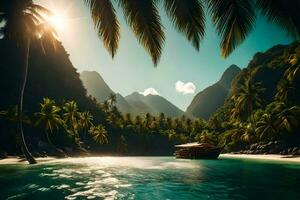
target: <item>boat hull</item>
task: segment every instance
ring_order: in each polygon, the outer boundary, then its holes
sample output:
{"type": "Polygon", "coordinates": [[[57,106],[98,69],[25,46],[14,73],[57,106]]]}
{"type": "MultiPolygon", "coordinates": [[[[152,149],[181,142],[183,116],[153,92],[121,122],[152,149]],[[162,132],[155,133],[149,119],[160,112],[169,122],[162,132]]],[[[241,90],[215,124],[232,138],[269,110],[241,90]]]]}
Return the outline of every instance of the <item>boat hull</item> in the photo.
{"type": "Polygon", "coordinates": [[[205,151],[201,150],[193,149],[181,149],[175,152],[175,156],[176,158],[187,159],[217,159],[222,151],[224,149],[220,148],[215,148],[217,149],[213,149],[205,151]]]}

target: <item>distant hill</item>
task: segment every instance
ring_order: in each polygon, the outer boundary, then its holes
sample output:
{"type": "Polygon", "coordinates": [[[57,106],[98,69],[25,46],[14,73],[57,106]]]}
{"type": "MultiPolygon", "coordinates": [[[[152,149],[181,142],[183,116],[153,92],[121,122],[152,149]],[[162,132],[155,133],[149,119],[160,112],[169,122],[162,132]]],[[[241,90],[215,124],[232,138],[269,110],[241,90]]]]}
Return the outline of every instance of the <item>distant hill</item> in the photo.
{"type": "Polygon", "coordinates": [[[231,65],[230,67],[226,69],[221,78],[218,82],[206,88],[197,94],[194,98],[191,103],[188,107],[186,111],[186,114],[205,119],[207,119],[219,108],[224,104],[225,100],[229,93],[231,85],[232,80],[241,72],[241,70],[238,66],[234,65],[231,65]]]}
{"type": "Polygon", "coordinates": [[[80,75],[80,79],[81,79],[85,87],[86,88],[87,88],[88,95],[90,95],[96,98],[99,102],[103,102],[108,98],[110,94],[114,93],[104,80],[100,75],[100,74],[94,71],[83,71],[80,75]]]}
{"type": "Polygon", "coordinates": [[[129,104],[133,107],[133,113],[137,114],[141,114],[149,112],[153,115],[158,115],[159,113],[163,113],[167,116],[172,117],[178,117],[184,114],[185,113],[173,104],[163,97],[158,95],[149,95],[145,96],[136,92],[134,92],[134,93],[125,97],[125,98],[129,104]]]}
{"type": "Polygon", "coordinates": [[[180,116],[184,113],[180,109],[164,98],[160,96],[156,96],[152,95],[145,96],[136,92],[129,95],[124,98],[121,94],[115,93],[106,83],[99,73],[92,71],[83,71],[80,76],[81,79],[84,85],[87,90],[88,94],[96,98],[99,102],[103,102],[108,98],[111,93],[116,94],[117,98],[117,106],[121,112],[126,113],[131,113],[134,115],[149,113],[156,115],[163,112],[166,116],[175,117],[180,116]]]}
{"type": "Polygon", "coordinates": [[[103,102],[109,98],[110,94],[116,94],[117,100],[117,107],[118,107],[120,111],[125,112],[123,113],[131,112],[131,107],[122,95],[114,92],[107,84],[98,72],[94,71],[83,71],[80,75],[80,79],[82,80],[83,84],[87,90],[88,95],[90,95],[96,98],[98,102],[103,102]]]}

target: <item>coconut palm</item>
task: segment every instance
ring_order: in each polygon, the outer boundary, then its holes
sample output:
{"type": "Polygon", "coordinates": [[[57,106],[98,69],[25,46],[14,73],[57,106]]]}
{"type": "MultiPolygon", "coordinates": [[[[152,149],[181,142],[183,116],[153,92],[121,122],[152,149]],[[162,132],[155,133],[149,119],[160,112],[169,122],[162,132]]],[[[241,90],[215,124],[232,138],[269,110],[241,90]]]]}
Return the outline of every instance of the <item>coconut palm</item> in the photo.
{"type": "Polygon", "coordinates": [[[113,105],[114,107],[117,102],[117,99],[116,94],[113,94],[113,93],[109,95],[108,100],[109,104],[112,109],[113,105]]]}
{"type": "Polygon", "coordinates": [[[54,100],[48,98],[44,98],[42,103],[40,105],[40,111],[35,113],[35,118],[36,116],[37,120],[35,124],[37,126],[43,126],[45,130],[47,140],[50,145],[54,148],[59,151],[58,149],[53,143],[50,138],[49,133],[50,131],[51,135],[55,129],[59,129],[60,127],[64,127],[64,122],[59,114],[61,110],[56,104],[54,100]]]}
{"type": "Polygon", "coordinates": [[[108,101],[109,100],[106,100],[101,104],[101,109],[102,107],[103,111],[107,113],[107,111],[108,113],[110,109],[110,105],[108,101]]]}
{"type": "Polygon", "coordinates": [[[257,126],[256,132],[259,134],[261,139],[266,139],[275,138],[279,132],[278,129],[278,120],[277,116],[273,113],[272,114],[268,113],[264,113],[266,114],[263,114],[262,118],[258,121],[257,126]]]}
{"type": "MultiPolygon", "coordinates": [[[[170,129],[169,129],[165,131],[165,133],[169,140],[173,141],[176,140],[177,136],[176,132],[174,131],[176,130],[170,129]]],[[[171,128],[170,126],[169,128],[171,128]]]]}
{"type": "Polygon", "coordinates": [[[291,79],[285,77],[279,81],[277,88],[277,92],[275,96],[276,99],[280,101],[285,102],[287,103],[290,94],[296,93],[298,89],[297,88],[291,79]]]}
{"type": "Polygon", "coordinates": [[[101,125],[96,125],[98,126],[91,126],[89,130],[89,134],[91,134],[92,138],[99,144],[103,144],[108,143],[107,134],[107,132],[105,128],[101,125]]]}
{"type": "Polygon", "coordinates": [[[296,48],[295,51],[295,52],[289,59],[290,67],[287,68],[284,75],[287,80],[291,82],[294,82],[297,76],[299,76],[300,70],[300,48],[296,48]]]}
{"type": "Polygon", "coordinates": [[[94,124],[92,124],[93,120],[93,117],[90,112],[83,112],[79,114],[79,119],[80,117],[79,121],[80,127],[84,129],[84,140],[86,139],[87,131],[88,128],[94,124]]]}
{"type": "Polygon", "coordinates": [[[54,29],[48,24],[44,16],[51,15],[50,11],[40,5],[34,4],[32,0],[2,0],[1,2],[0,17],[0,21],[5,20],[6,24],[2,31],[1,31],[4,36],[11,40],[15,41],[18,47],[22,50],[23,64],[21,70],[24,76],[21,83],[19,95],[18,112],[18,131],[20,135],[21,140],[21,147],[24,154],[27,160],[31,164],[37,163],[29,151],[26,144],[23,129],[22,119],[24,91],[26,86],[28,73],[30,48],[32,40],[40,40],[42,45],[42,39],[45,34],[47,34],[47,38],[52,42],[56,42],[55,39],[56,34],[54,29]]]}
{"type": "Polygon", "coordinates": [[[144,125],[147,130],[150,126],[152,122],[152,118],[153,119],[150,113],[146,113],[145,118],[145,122],[144,120],[145,125],[144,125]]]}
{"type": "Polygon", "coordinates": [[[133,125],[133,122],[132,117],[130,113],[126,113],[125,118],[125,123],[128,127],[129,126],[133,125]]]}
{"type": "Polygon", "coordinates": [[[254,109],[262,107],[263,103],[262,94],[263,93],[265,89],[263,88],[262,87],[260,83],[252,83],[250,79],[251,78],[247,78],[243,83],[239,89],[238,88],[237,94],[232,97],[235,102],[234,115],[239,115],[244,111],[246,111],[249,122],[250,121],[253,131],[254,132],[255,132],[255,128],[254,109]]]}
{"type": "Polygon", "coordinates": [[[298,128],[300,124],[300,107],[298,106],[294,106],[290,107],[288,106],[284,103],[280,103],[276,106],[275,111],[278,112],[277,117],[279,122],[278,125],[280,126],[277,126],[283,130],[285,130],[288,132],[293,132],[297,126],[298,128]]]}
{"type": "MultiPolygon", "coordinates": [[[[205,26],[206,22],[205,11],[210,15],[217,32],[221,39],[220,47],[222,55],[226,57],[239,45],[244,41],[252,30],[255,24],[257,10],[267,17],[270,22],[275,23],[292,35],[298,38],[300,31],[300,21],[298,13],[300,9],[300,0],[295,0],[288,3],[284,0],[207,0],[203,1],[197,0],[164,0],[160,1],[154,0],[116,0],[117,4],[123,9],[124,15],[127,22],[140,42],[151,56],[155,65],[158,63],[162,50],[165,38],[160,16],[158,11],[159,3],[162,3],[169,18],[176,29],[180,32],[185,35],[186,39],[199,51],[201,41],[205,34],[205,26]]],[[[99,36],[103,41],[105,46],[113,57],[116,53],[120,37],[120,27],[114,6],[111,0],[84,0],[91,12],[92,17],[99,36]]]]}
{"type": "Polygon", "coordinates": [[[77,143],[78,145],[80,141],[78,131],[79,125],[80,113],[78,109],[77,104],[75,101],[69,101],[64,103],[63,108],[64,113],[63,115],[63,119],[68,126],[69,126],[70,130],[69,130],[74,136],[77,143]]]}

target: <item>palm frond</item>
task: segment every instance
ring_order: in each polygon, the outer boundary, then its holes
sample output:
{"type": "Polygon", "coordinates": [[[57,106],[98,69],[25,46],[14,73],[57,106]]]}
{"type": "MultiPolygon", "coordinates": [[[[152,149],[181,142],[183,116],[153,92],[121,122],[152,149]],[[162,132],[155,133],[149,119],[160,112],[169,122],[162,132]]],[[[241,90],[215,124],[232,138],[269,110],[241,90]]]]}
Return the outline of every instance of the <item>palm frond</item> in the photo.
{"type": "Polygon", "coordinates": [[[118,47],[120,36],[120,29],[115,10],[110,0],[84,0],[84,1],[90,9],[95,28],[96,28],[98,32],[98,36],[103,40],[105,48],[107,49],[112,56],[113,58],[116,53],[118,47]]]}
{"type": "Polygon", "coordinates": [[[204,36],[205,32],[205,15],[203,10],[203,6],[201,2],[197,0],[164,0],[164,5],[168,15],[175,27],[186,36],[186,37],[192,44],[197,50],[199,50],[201,41],[204,36]]]}
{"type": "Polygon", "coordinates": [[[254,25],[255,19],[255,12],[253,6],[252,0],[205,0],[208,4],[209,11],[212,18],[213,22],[216,27],[218,33],[221,38],[221,53],[223,57],[228,57],[233,50],[240,44],[243,42],[252,29],[254,25]]]}
{"type": "Polygon", "coordinates": [[[119,0],[119,5],[123,8],[125,17],[139,41],[149,53],[155,66],[158,64],[162,52],[162,48],[165,38],[165,36],[162,28],[161,21],[158,11],[157,6],[157,0],[119,0]]]}
{"type": "Polygon", "coordinates": [[[289,1],[283,0],[256,0],[256,7],[260,9],[264,15],[268,18],[268,20],[277,24],[281,27],[283,28],[294,37],[299,39],[300,29],[300,20],[299,15],[300,5],[300,1],[298,0],[289,1]]]}
{"type": "Polygon", "coordinates": [[[34,10],[38,12],[42,13],[49,16],[52,16],[53,14],[50,10],[40,5],[31,3],[30,5],[29,3],[29,9],[34,10]]]}

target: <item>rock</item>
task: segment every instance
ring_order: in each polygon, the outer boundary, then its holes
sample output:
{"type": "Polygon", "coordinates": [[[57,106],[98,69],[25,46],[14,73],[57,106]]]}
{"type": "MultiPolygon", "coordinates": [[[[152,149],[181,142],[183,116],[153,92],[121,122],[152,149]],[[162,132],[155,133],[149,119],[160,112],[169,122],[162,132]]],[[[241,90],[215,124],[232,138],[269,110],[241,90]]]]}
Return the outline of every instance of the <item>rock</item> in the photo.
{"type": "Polygon", "coordinates": [[[257,148],[258,144],[256,143],[251,145],[250,146],[250,150],[255,150],[257,148]]]}
{"type": "Polygon", "coordinates": [[[286,150],[284,150],[279,153],[282,155],[287,155],[288,153],[288,151],[286,150]]]}
{"type": "Polygon", "coordinates": [[[68,153],[73,153],[73,149],[70,147],[66,147],[65,146],[64,151],[68,153]]]}
{"type": "Polygon", "coordinates": [[[293,148],[289,148],[288,150],[288,154],[292,154],[293,152],[293,148]]]}
{"type": "Polygon", "coordinates": [[[274,141],[273,143],[272,141],[267,144],[269,146],[270,146],[274,145],[274,141]]]}
{"type": "Polygon", "coordinates": [[[1,152],[0,155],[0,159],[8,158],[7,157],[7,153],[5,152],[1,152]]]}
{"type": "Polygon", "coordinates": [[[292,153],[292,155],[298,155],[298,153],[300,149],[300,148],[296,147],[294,147],[292,153]]]}

